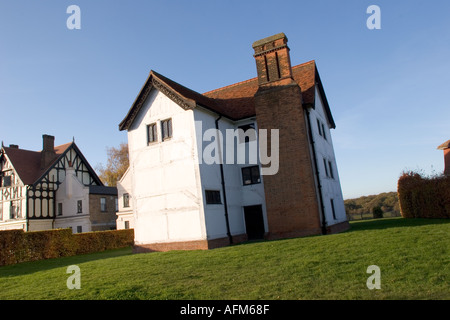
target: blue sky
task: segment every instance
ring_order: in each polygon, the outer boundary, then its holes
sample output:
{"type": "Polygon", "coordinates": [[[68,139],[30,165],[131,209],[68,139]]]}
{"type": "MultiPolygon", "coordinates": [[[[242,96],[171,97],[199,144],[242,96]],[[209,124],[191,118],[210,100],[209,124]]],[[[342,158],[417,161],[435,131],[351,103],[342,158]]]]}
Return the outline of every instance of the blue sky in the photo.
{"type": "Polygon", "coordinates": [[[292,65],[315,59],[336,124],[332,134],[344,198],[348,198],[396,190],[397,180],[403,170],[418,169],[430,174],[443,172],[443,153],[435,147],[450,138],[448,120],[450,116],[450,100],[448,94],[450,87],[450,2],[409,0],[385,1],[344,0],[298,1],[235,0],[121,1],[43,1],[2,1],[0,5],[0,103],[1,113],[0,138],[5,145],[16,144],[25,149],[41,150],[43,134],[55,135],[57,145],[74,140],[93,167],[106,163],[106,148],[126,142],[126,133],[118,131],[118,125],[127,112],[152,69],[198,92],[203,92],[255,77],[256,69],[251,45],[254,41],[283,31],[288,36],[292,65]],[[81,30],[70,30],[66,27],[67,7],[74,4],[81,8],[81,30]],[[381,30],[369,30],[365,24],[369,16],[365,11],[369,5],[378,5],[381,10],[381,30]]]}

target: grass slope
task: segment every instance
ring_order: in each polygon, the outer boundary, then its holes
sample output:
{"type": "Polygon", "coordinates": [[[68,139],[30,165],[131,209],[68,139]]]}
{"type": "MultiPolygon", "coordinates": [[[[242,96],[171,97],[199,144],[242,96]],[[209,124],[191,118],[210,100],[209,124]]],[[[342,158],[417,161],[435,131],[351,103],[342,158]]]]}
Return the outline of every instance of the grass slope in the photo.
{"type": "Polygon", "coordinates": [[[398,218],[353,222],[351,231],[332,235],[250,243],[206,251],[178,251],[142,254],[132,254],[130,248],[73,257],[62,258],[0,267],[0,299],[446,299],[450,298],[448,282],[449,270],[450,220],[405,219],[398,218]],[[66,272],[68,265],[78,265],[81,270],[81,290],[69,290],[65,284],[69,276],[66,272]],[[381,290],[369,290],[365,284],[370,274],[365,273],[369,265],[378,265],[381,270],[381,290]]]}

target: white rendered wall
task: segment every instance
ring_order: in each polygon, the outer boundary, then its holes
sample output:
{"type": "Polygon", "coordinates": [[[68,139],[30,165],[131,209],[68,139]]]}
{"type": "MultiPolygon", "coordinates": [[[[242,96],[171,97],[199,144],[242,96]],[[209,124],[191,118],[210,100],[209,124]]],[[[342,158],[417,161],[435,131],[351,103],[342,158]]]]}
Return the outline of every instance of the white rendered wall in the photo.
{"type": "Polygon", "coordinates": [[[26,231],[40,231],[53,229],[53,223],[52,219],[30,219],[32,220],[28,220],[28,230],[26,231]]]}
{"type": "Polygon", "coordinates": [[[135,224],[135,244],[141,244],[199,240],[206,239],[197,155],[196,150],[193,110],[185,110],[154,88],[128,131],[128,139],[130,163],[130,173],[133,177],[131,190],[135,224]],[[171,139],[161,142],[161,120],[172,118],[173,135],[171,139]],[[158,141],[147,145],[147,124],[157,123],[158,141]]]}
{"type": "Polygon", "coordinates": [[[78,225],[82,227],[82,232],[87,232],[91,231],[91,225],[89,215],[89,187],[84,186],[75,175],[75,170],[72,168],[67,168],[64,180],[56,192],[55,222],[54,229],[63,228],[72,228],[73,232],[76,233],[78,225]],[[78,200],[82,200],[82,213],[77,213],[77,204],[78,200]],[[62,215],[58,215],[58,204],[62,202],[63,211],[62,215]]]}
{"type": "MultiPolygon", "coordinates": [[[[257,150],[257,140],[245,143],[239,143],[237,138],[233,143],[227,137],[227,129],[233,132],[241,125],[251,123],[256,123],[256,120],[252,119],[236,122],[229,121],[225,118],[221,118],[218,123],[219,129],[222,134],[223,141],[221,147],[227,204],[230,229],[231,235],[238,235],[246,233],[246,229],[244,215],[244,206],[255,205],[262,205],[265,230],[268,232],[265,205],[265,201],[263,181],[263,177],[261,177],[261,183],[243,186],[241,168],[255,165],[259,165],[259,157],[256,156],[256,164],[238,164],[236,158],[234,162],[227,162],[227,146],[234,145],[234,153],[237,154],[237,150],[245,145],[254,147],[253,150],[257,150]]],[[[199,154],[203,155],[200,170],[203,199],[203,203],[205,210],[205,219],[208,239],[214,239],[227,237],[223,189],[221,181],[220,166],[217,162],[212,164],[208,163],[207,159],[214,158],[215,153],[209,152],[208,146],[213,144],[215,150],[219,150],[215,139],[205,134],[208,129],[216,129],[215,120],[220,117],[218,115],[200,108],[194,109],[194,117],[197,122],[197,142],[199,149],[199,154]],[[215,190],[220,191],[221,195],[222,204],[206,204],[205,194],[205,190],[215,190]],[[203,149],[200,149],[200,141],[203,141],[203,149]]]]}
{"type": "Polygon", "coordinates": [[[316,85],[315,108],[310,110],[310,115],[311,127],[315,144],[316,154],[322,189],[322,194],[327,225],[332,225],[341,222],[346,221],[346,216],[344,203],[338,171],[337,163],[332,142],[331,132],[323,104],[316,85]],[[328,166],[329,161],[331,161],[334,178],[330,178],[330,171],[328,167],[328,177],[326,173],[323,160],[324,158],[328,166]],[[317,123],[317,119],[324,124],[326,139],[320,135],[317,123]],[[330,199],[333,199],[336,219],[333,217],[330,199]]]}
{"type": "Polygon", "coordinates": [[[116,223],[117,229],[125,229],[125,221],[129,221],[129,228],[134,229],[133,205],[132,194],[132,176],[129,169],[128,169],[123,176],[117,183],[118,197],[118,209],[116,223]],[[124,207],[123,195],[128,193],[129,197],[129,207],[124,207]]]}

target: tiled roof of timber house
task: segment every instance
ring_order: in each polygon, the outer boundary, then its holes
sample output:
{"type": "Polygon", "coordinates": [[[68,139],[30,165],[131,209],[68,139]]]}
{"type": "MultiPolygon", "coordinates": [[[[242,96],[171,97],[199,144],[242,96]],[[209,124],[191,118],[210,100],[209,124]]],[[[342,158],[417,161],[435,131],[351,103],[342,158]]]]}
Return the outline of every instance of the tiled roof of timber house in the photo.
{"type": "MultiPolygon", "coordinates": [[[[239,120],[255,116],[254,96],[258,89],[258,81],[257,77],[220,88],[201,94],[182,85],[152,70],[147,80],[125,118],[119,125],[120,130],[128,129],[142,106],[150,91],[154,87],[161,91],[185,109],[193,109],[198,105],[224,116],[232,120],[239,120]]],[[[303,102],[305,105],[314,106],[315,94],[315,85],[317,82],[324,98],[326,112],[332,127],[335,126],[319,79],[315,61],[313,60],[308,62],[292,67],[292,72],[293,78],[301,88],[303,97],[303,102]]]]}
{"type": "Polygon", "coordinates": [[[7,147],[3,147],[4,150],[9,159],[20,178],[25,185],[32,185],[37,179],[41,177],[44,172],[60,157],[72,143],[68,143],[54,147],[55,155],[50,164],[50,165],[45,168],[41,168],[41,151],[32,151],[23,149],[7,147]]]}

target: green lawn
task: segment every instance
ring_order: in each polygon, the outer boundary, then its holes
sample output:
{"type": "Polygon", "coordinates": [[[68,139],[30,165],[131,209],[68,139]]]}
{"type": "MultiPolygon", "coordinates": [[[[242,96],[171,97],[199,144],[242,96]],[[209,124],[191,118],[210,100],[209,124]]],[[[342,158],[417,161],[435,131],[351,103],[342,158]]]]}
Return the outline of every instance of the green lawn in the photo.
{"type": "Polygon", "coordinates": [[[0,299],[228,299],[431,299],[450,299],[449,278],[450,220],[437,220],[393,218],[377,220],[352,222],[350,231],[341,234],[249,243],[206,251],[175,251],[162,253],[132,254],[130,248],[109,251],[101,253],[47,260],[0,267],[0,299]],[[69,276],[65,271],[69,265],[78,265],[81,271],[81,289],[68,290],[66,283],[69,276]],[[371,275],[365,272],[370,265],[378,265],[381,271],[381,290],[368,290],[366,280],[371,275]]]}

